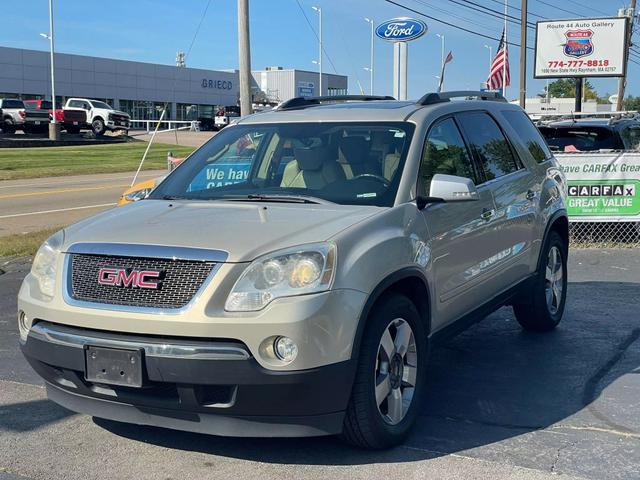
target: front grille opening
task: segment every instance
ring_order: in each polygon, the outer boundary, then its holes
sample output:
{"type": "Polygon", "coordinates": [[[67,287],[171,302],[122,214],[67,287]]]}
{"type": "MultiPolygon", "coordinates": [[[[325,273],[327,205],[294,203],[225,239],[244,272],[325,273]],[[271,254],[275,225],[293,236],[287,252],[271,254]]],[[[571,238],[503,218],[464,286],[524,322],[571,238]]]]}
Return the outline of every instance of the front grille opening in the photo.
{"type": "Polygon", "coordinates": [[[233,385],[197,385],[193,387],[198,402],[201,406],[222,407],[228,407],[233,405],[234,401],[235,393],[237,386],[233,385]]]}
{"type": "MultiPolygon", "coordinates": [[[[99,255],[87,254],[71,254],[70,295],[77,300],[105,304],[168,309],[178,309],[188,304],[203,285],[215,266],[215,262],[99,255]],[[133,282],[129,282],[132,272],[158,272],[158,288],[143,288],[133,282]],[[122,277],[113,284],[99,283],[99,278],[106,278],[104,272],[106,268],[111,272],[122,272],[122,277]]],[[[116,274],[110,273],[108,278],[114,280],[116,274]]]]}

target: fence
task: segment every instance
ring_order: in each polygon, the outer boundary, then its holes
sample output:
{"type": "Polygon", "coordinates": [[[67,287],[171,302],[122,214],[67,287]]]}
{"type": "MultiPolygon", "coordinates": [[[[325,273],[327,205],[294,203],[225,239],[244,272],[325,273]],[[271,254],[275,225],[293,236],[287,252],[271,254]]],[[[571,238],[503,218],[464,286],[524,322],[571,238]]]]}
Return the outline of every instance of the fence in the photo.
{"type": "MultiPolygon", "coordinates": [[[[160,124],[159,132],[166,131],[171,131],[177,129],[183,130],[187,129],[192,130],[198,130],[198,122],[194,121],[162,120],[160,124]]],[[[131,119],[131,130],[144,130],[148,133],[152,132],[155,128],[159,120],[153,120],[131,119]]]]}
{"type": "Polygon", "coordinates": [[[640,247],[640,222],[579,222],[570,220],[570,242],[571,246],[579,248],[605,248],[609,247],[628,248],[640,247]]]}

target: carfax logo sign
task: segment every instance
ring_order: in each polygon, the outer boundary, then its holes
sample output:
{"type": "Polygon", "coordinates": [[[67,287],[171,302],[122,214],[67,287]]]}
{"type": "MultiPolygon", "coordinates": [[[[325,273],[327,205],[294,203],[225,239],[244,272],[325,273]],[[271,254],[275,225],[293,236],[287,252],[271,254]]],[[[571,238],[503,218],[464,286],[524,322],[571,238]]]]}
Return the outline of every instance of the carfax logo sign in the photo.
{"type": "Polygon", "coordinates": [[[592,30],[569,30],[565,33],[566,41],[564,48],[565,55],[577,58],[579,58],[590,55],[593,51],[594,47],[592,42],[593,32],[592,30]]]}
{"type": "Polygon", "coordinates": [[[628,179],[624,180],[578,181],[568,181],[568,214],[574,216],[634,216],[640,214],[640,198],[637,194],[640,190],[640,181],[628,179]]]}

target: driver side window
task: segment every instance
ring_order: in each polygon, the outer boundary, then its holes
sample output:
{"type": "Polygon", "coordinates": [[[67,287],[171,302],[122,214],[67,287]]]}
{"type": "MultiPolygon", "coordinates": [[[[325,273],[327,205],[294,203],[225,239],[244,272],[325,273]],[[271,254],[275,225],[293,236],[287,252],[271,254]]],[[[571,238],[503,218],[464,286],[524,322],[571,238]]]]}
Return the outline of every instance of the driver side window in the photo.
{"type": "Polygon", "coordinates": [[[442,174],[453,175],[472,179],[477,184],[469,153],[455,121],[451,118],[447,118],[436,123],[432,126],[427,136],[423,152],[418,179],[418,195],[429,196],[430,184],[431,180],[435,174],[442,174]]]}

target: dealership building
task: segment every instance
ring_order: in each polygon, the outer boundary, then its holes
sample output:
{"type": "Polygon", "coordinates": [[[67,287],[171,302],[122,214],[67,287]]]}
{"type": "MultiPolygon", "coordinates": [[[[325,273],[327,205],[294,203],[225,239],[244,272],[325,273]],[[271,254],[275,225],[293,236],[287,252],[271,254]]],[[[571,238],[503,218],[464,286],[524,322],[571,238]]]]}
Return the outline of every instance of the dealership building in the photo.
{"type": "MultiPolygon", "coordinates": [[[[59,104],[71,97],[99,99],[131,115],[133,119],[157,119],[165,104],[169,105],[166,117],[173,120],[191,120],[199,116],[211,116],[219,106],[237,105],[239,96],[238,70],[209,70],[61,53],[55,53],[56,100],[59,104]]],[[[49,52],[4,47],[0,47],[0,98],[51,99],[49,52]]],[[[318,95],[318,73],[274,67],[253,72],[253,96],[256,101],[280,102],[296,96],[307,96],[318,95]]],[[[347,93],[347,76],[323,74],[323,95],[333,95],[347,93]]]]}

